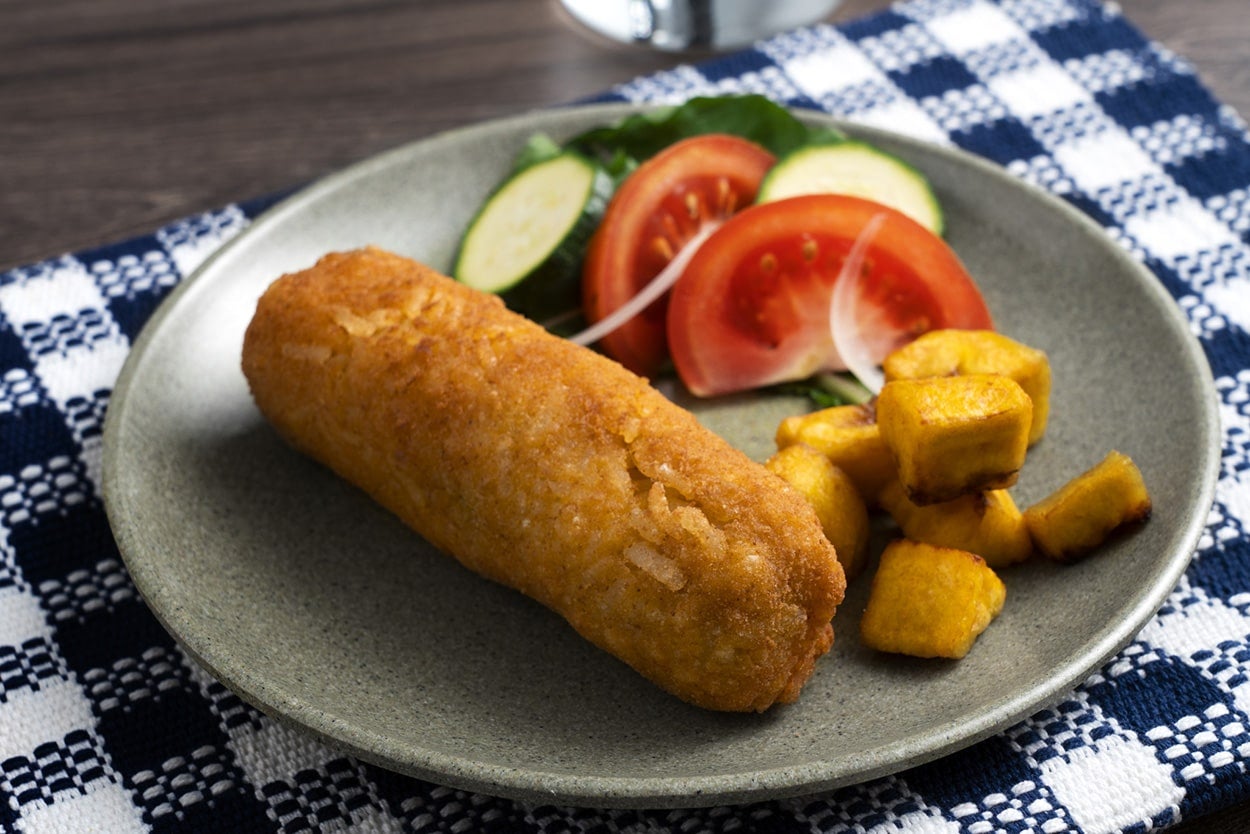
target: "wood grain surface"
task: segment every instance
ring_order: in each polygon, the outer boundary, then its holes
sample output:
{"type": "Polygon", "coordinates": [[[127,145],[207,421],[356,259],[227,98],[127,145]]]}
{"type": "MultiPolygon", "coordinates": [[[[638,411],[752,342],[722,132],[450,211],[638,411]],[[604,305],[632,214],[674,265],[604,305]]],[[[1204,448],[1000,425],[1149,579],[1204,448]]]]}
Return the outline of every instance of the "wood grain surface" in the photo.
{"type": "MultiPolygon", "coordinates": [[[[264,0],[0,0],[0,269],[145,232],[182,215],[289,188],[383,149],[458,125],[590,95],[610,85],[708,53],[681,56],[609,43],[578,30],[554,0],[264,0]]],[[[1124,0],[1123,12],[1146,33],[1191,61],[1216,94],[1243,113],[1250,112],[1250,25],[1244,0],[1124,0]]],[[[832,19],[849,19],[885,6],[882,0],[846,0],[832,19]]]]}
{"type": "MultiPolygon", "coordinates": [[[[612,44],[579,30],[553,0],[0,0],[0,269],[144,233],[178,217],[290,188],[381,150],[458,125],[577,99],[636,76],[711,56],[707,53],[671,54],[612,44]]],[[[1244,0],[1121,0],[1120,9],[1141,31],[1189,61],[1216,96],[1245,116],[1250,113],[1250,14],[1244,0]]],[[[1186,834],[1250,832],[1249,803],[1172,829],[1186,834]]],[[[884,7],[882,0],[845,0],[831,20],[846,20],[884,7]]]]}

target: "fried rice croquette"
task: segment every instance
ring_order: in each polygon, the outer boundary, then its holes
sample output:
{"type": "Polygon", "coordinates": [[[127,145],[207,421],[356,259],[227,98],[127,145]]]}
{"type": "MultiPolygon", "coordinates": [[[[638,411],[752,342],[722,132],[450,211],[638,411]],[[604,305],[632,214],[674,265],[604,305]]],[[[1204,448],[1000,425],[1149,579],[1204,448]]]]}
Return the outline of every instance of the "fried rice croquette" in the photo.
{"type": "Polygon", "coordinates": [[[831,621],[844,593],[844,575],[811,507],[778,477],[734,448],[637,376],[607,358],[555,336],[505,308],[497,298],[465,287],[419,263],[375,248],[327,255],[310,269],[281,277],[265,292],[245,335],[243,369],[260,410],[288,442],[361,488],[431,543],[479,574],[520,591],[562,615],[580,634],[680,699],[714,710],[755,711],[793,701],[834,638],[831,621]]]}

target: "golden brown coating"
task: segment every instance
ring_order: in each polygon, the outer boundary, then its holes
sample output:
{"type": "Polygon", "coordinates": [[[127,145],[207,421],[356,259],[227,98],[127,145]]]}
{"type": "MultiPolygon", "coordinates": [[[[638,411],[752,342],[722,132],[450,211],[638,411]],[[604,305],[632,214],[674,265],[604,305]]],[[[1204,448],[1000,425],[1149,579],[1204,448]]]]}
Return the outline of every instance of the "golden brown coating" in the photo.
{"type": "Polygon", "coordinates": [[[797,493],[617,363],[554,336],[504,308],[500,300],[470,289],[408,259],[373,248],[324,256],[313,268],[278,279],[264,294],[244,340],[243,367],[259,409],[288,441],[360,487],[433,544],[482,575],[521,591],[564,616],[584,636],[685,701],[716,710],[751,711],[794,700],[833,637],[830,622],[843,595],[844,576],[812,510],[797,493]]]}

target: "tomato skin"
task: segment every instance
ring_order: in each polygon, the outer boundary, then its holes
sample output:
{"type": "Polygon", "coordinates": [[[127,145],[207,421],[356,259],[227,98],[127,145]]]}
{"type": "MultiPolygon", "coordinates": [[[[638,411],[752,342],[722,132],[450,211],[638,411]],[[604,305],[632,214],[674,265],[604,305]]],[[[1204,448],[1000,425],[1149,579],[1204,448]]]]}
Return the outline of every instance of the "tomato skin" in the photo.
{"type": "MultiPolygon", "coordinates": [[[[753,202],[764,175],[776,161],[772,154],[753,142],[728,134],[706,134],[679,141],[642,163],[617,189],[589,246],[583,273],[583,310],[592,325],[626,303],[653,279],[679,249],[709,220],[720,221],[753,202]]],[[[667,361],[666,296],[602,339],[600,346],[607,354],[642,376],[653,377],[667,361]]]]}
{"type": "Polygon", "coordinates": [[[886,217],[866,253],[859,305],[868,311],[883,344],[897,345],[933,328],[992,329],[991,317],[982,295],[956,255],[944,241],[903,214],[871,201],[849,196],[823,194],[791,198],[752,207],[730,219],[704,242],[671,292],[667,323],[670,351],[680,377],[693,394],[708,397],[806,377],[822,370],[844,370],[830,331],[830,305],[834,285],[848,253],[861,231],[876,214],[886,217]]]}

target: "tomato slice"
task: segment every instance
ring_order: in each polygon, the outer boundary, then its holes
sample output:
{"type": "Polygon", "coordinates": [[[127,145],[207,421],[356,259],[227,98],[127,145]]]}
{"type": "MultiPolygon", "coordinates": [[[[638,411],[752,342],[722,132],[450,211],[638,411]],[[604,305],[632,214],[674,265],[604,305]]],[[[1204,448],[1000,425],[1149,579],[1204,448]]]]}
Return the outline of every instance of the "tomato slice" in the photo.
{"type": "MultiPolygon", "coordinates": [[[[728,134],[708,134],[680,140],[649,159],[628,176],[614,195],[589,246],[583,273],[583,304],[586,317],[593,325],[620,307],[647,285],[707,221],[719,222],[754,202],[761,180],[776,160],[771,153],[753,142],[728,134]]],[[[642,376],[654,376],[668,358],[665,296],[601,340],[604,352],[642,376]]]]}
{"type": "Polygon", "coordinates": [[[702,396],[740,391],[810,376],[818,371],[846,369],[832,339],[830,309],[834,284],[857,237],[874,216],[884,218],[867,248],[854,302],[880,362],[888,351],[928,330],[941,328],[992,329],[990,313],[978,288],[947,243],[902,213],[862,198],[828,194],[797,197],[751,207],[729,220],[703,243],[672,290],[668,312],[667,335],[676,369],[690,392],[702,396]]]}

